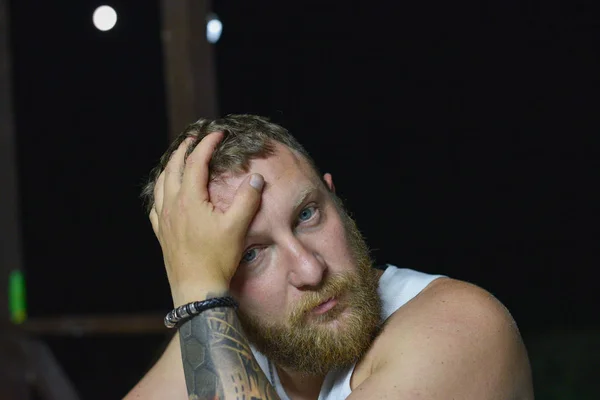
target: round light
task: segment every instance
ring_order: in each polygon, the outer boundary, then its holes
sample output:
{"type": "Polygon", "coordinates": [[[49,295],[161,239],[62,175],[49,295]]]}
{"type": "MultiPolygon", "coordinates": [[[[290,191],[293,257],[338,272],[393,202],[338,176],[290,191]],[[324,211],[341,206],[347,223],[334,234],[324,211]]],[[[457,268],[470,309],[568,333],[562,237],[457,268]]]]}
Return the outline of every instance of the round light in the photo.
{"type": "Polygon", "coordinates": [[[103,31],[107,31],[113,28],[117,21],[117,13],[112,7],[108,6],[100,6],[94,11],[93,16],[93,21],[94,25],[98,30],[103,31]]]}
{"type": "Polygon", "coordinates": [[[206,31],[207,40],[211,43],[216,43],[219,39],[221,35],[223,26],[221,22],[216,15],[212,14],[208,19],[206,31]]]}

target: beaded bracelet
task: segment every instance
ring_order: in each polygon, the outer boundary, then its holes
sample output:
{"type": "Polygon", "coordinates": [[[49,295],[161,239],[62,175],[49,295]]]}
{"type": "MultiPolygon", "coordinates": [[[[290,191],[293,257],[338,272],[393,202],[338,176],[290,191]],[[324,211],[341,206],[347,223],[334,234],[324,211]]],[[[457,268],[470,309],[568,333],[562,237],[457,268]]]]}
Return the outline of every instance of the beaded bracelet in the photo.
{"type": "Polygon", "coordinates": [[[192,302],[178,307],[169,312],[164,319],[164,323],[167,328],[172,328],[179,327],[184,322],[208,309],[219,307],[232,307],[237,309],[238,304],[232,297],[228,296],[224,297],[213,298],[202,301],[192,302]]]}

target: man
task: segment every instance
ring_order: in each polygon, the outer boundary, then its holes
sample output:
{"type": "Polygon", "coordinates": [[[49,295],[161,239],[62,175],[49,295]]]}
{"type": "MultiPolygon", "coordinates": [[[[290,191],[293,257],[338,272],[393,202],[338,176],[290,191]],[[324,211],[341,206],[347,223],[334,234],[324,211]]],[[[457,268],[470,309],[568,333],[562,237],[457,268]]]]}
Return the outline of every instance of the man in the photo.
{"type": "MultiPolygon", "coordinates": [[[[336,196],[332,175],[319,173],[309,155],[285,129],[258,116],[234,115],[215,121],[201,120],[190,126],[169,149],[154,172],[144,193],[148,200],[150,220],[161,245],[175,307],[202,300],[231,296],[239,305],[239,310],[226,306],[207,309],[181,323],[178,334],[158,362],[129,394],[126,399],[202,399],[416,399],[533,399],[529,361],[516,326],[508,312],[492,295],[473,285],[447,278],[389,266],[382,270],[373,268],[364,240],[336,196]]],[[[355,182],[368,190],[368,182],[355,182]]]]}

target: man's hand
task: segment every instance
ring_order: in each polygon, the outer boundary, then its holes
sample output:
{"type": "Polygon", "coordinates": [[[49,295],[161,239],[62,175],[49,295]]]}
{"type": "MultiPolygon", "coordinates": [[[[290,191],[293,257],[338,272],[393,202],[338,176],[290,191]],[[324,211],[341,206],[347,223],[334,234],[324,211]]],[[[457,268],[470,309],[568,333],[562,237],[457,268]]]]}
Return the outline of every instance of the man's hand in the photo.
{"type": "Polygon", "coordinates": [[[224,136],[220,131],[206,135],[185,161],[185,152],[194,139],[186,139],[176,151],[156,182],[154,193],[155,202],[149,216],[155,233],[161,245],[167,273],[175,306],[192,301],[200,300],[199,296],[212,292],[225,293],[229,288],[229,283],[240,261],[245,236],[249,225],[259,207],[264,180],[262,176],[257,174],[250,175],[239,187],[232,204],[226,212],[221,212],[210,202],[208,190],[209,164],[213,151],[224,136]]]}

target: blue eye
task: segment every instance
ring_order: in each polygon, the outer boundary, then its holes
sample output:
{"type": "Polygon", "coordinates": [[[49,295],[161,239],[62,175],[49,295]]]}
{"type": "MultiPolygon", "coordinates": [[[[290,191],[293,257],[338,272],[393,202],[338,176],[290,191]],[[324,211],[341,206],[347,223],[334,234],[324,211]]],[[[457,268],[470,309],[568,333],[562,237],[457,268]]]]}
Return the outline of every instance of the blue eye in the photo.
{"type": "Polygon", "coordinates": [[[258,254],[258,249],[254,248],[247,251],[242,257],[242,261],[248,263],[253,261],[257,258],[258,254]]]}
{"type": "Polygon", "coordinates": [[[303,222],[311,219],[315,212],[315,207],[307,207],[301,211],[298,218],[299,218],[299,220],[303,222]]]}

